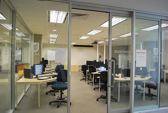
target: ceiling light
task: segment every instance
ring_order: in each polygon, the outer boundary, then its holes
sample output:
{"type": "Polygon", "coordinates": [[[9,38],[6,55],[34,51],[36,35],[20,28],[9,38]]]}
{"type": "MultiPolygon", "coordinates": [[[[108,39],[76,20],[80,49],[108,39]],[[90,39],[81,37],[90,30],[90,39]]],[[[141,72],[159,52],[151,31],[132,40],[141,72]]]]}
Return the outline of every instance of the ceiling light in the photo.
{"type": "Polygon", "coordinates": [[[76,43],[71,42],[73,43],[70,44],[75,45],[76,43]]]}
{"type": "Polygon", "coordinates": [[[58,30],[54,30],[52,31],[56,31],[58,30]]]}
{"type": "MultiPolygon", "coordinates": [[[[131,33],[129,33],[125,34],[118,37],[127,37],[131,36],[131,33]]],[[[137,34],[139,33],[134,33],[137,34]]]]}
{"type": "MultiPolygon", "coordinates": [[[[141,29],[144,31],[149,31],[153,30],[158,29],[158,25],[154,25],[156,26],[152,26],[147,28],[141,29]]],[[[163,23],[161,26],[163,28],[168,26],[168,24],[163,23]]]]}
{"type": "Polygon", "coordinates": [[[50,39],[50,41],[56,41],[56,39],[50,39]]]}
{"type": "Polygon", "coordinates": [[[52,23],[63,23],[67,14],[67,12],[61,11],[50,10],[49,13],[50,11],[49,21],[52,23]]]}
{"type": "Polygon", "coordinates": [[[31,43],[31,41],[26,41],[27,43],[31,43]]]}
{"type": "Polygon", "coordinates": [[[101,42],[97,42],[100,43],[104,43],[104,41],[99,41],[101,42]]]}
{"type": "Polygon", "coordinates": [[[78,39],[86,39],[90,37],[91,36],[83,36],[78,39]]]}
{"type": "Polygon", "coordinates": [[[16,35],[19,36],[26,36],[21,32],[16,32],[16,35]]]}
{"type": "Polygon", "coordinates": [[[55,42],[50,42],[50,44],[55,44],[55,42]]]}
{"type": "MultiPolygon", "coordinates": [[[[112,19],[112,26],[116,25],[127,19],[127,18],[114,17],[112,19]]],[[[104,23],[99,27],[108,27],[109,23],[109,21],[108,21],[104,23]]]]}
{"type": "Polygon", "coordinates": [[[0,20],[6,20],[6,19],[1,13],[0,16],[0,20]]]}
{"type": "Polygon", "coordinates": [[[49,37],[53,38],[57,38],[58,36],[58,34],[49,34],[49,37]]]}
{"type": "Polygon", "coordinates": [[[93,30],[88,33],[86,34],[89,35],[94,35],[99,33],[103,31],[104,30],[93,30]]]}
{"type": "MultiPolygon", "coordinates": [[[[110,40],[117,40],[119,38],[113,38],[110,40]]],[[[105,40],[108,41],[108,40],[109,39],[105,40]]]]}
{"type": "Polygon", "coordinates": [[[7,40],[3,40],[3,42],[10,42],[7,40]]]}
{"type": "MultiPolygon", "coordinates": [[[[12,24],[6,24],[0,23],[2,26],[9,30],[12,30],[12,24]]],[[[17,31],[20,29],[16,28],[17,31]]]]}
{"type": "Polygon", "coordinates": [[[21,38],[20,37],[16,37],[16,40],[21,40],[21,38]]]}
{"type": "Polygon", "coordinates": [[[3,32],[4,34],[9,35],[9,32],[3,32]]]}
{"type": "Polygon", "coordinates": [[[31,40],[28,38],[21,38],[24,40],[31,40]]]}

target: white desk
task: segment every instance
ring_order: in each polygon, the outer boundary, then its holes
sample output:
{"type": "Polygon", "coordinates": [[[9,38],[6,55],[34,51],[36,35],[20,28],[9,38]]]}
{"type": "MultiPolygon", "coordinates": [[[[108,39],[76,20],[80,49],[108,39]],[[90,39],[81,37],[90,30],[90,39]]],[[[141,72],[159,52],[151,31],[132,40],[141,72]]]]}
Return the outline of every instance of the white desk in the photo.
{"type": "MultiPolygon", "coordinates": [[[[124,78],[118,77],[120,78],[115,78],[115,81],[119,82],[118,83],[118,102],[120,102],[120,82],[123,81],[130,81],[130,77],[126,77],[124,78]],[[126,79],[125,80],[125,78],[126,78],[126,79]]],[[[145,100],[145,82],[149,80],[151,77],[149,76],[150,77],[141,78],[141,76],[137,75],[136,75],[135,79],[134,77],[135,81],[143,81],[144,83],[144,87],[143,96],[143,100],[145,100]]]]}
{"type": "MultiPolygon", "coordinates": [[[[38,86],[38,107],[40,107],[40,87],[42,83],[44,83],[54,81],[56,80],[56,78],[41,80],[37,80],[37,78],[30,79],[22,77],[22,78],[17,81],[16,84],[16,107],[18,110],[18,86],[19,84],[23,84],[24,86],[24,95],[26,95],[26,84],[37,84],[38,86]]],[[[49,74],[37,75],[40,76],[48,76],[57,75],[57,73],[53,74],[49,74]]],[[[42,86],[41,88],[41,96],[42,94],[42,86]]]]}

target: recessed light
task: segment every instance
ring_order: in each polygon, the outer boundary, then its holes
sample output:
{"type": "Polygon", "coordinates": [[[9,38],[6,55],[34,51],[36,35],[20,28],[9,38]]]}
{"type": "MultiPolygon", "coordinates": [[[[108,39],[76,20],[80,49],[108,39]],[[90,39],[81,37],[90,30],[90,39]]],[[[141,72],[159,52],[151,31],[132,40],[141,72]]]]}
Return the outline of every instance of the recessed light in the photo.
{"type": "Polygon", "coordinates": [[[26,36],[21,32],[16,32],[16,35],[19,36],[26,36]]]}
{"type": "Polygon", "coordinates": [[[78,39],[86,39],[90,37],[91,36],[83,36],[78,39]]]}
{"type": "MultiPolygon", "coordinates": [[[[119,38],[113,38],[110,40],[117,40],[119,38]]],[[[108,40],[109,39],[105,40],[108,41],[108,40]]]]}
{"type": "Polygon", "coordinates": [[[50,39],[50,41],[56,41],[56,39],[50,39]]]}
{"type": "Polygon", "coordinates": [[[49,13],[50,14],[49,17],[49,22],[54,23],[64,23],[65,17],[66,19],[67,12],[62,11],[50,10],[49,13]]]}
{"type": "Polygon", "coordinates": [[[74,45],[77,43],[73,42],[70,44],[74,45]]]}
{"type": "MultiPolygon", "coordinates": [[[[8,24],[0,23],[2,26],[9,30],[12,30],[12,24],[8,24]]],[[[17,31],[20,29],[16,28],[17,31]]]]}
{"type": "Polygon", "coordinates": [[[58,36],[58,34],[49,34],[49,37],[53,38],[57,38],[58,36]]]}
{"type": "Polygon", "coordinates": [[[52,31],[56,31],[58,30],[54,30],[52,31]]]}
{"type": "Polygon", "coordinates": [[[99,33],[103,31],[104,30],[93,30],[88,33],[86,34],[89,35],[94,35],[99,33]]]}
{"type": "Polygon", "coordinates": [[[6,19],[1,13],[0,16],[0,20],[6,20],[6,19]]]}
{"type": "MultiPolygon", "coordinates": [[[[153,26],[142,29],[144,31],[149,31],[153,30],[158,29],[158,25],[154,25],[156,26],[153,26]]],[[[163,23],[161,26],[163,28],[168,26],[168,24],[163,23]]]]}
{"type": "Polygon", "coordinates": [[[55,44],[55,42],[50,42],[50,44],[55,44]]]}
{"type": "MultiPolygon", "coordinates": [[[[131,33],[127,33],[125,34],[118,37],[127,37],[131,36],[131,33]]],[[[134,33],[137,34],[139,33],[134,33]]]]}
{"type": "MultiPolygon", "coordinates": [[[[114,26],[118,24],[127,19],[127,18],[114,17],[112,19],[112,26],[114,26]]],[[[107,21],[100,26],[101,27],[108,27],[109,23],[109,21],[107,21]]]]}
{"type": "Polygon", "coordinates": [[[104,41],[99,41],[101,42],[97,42],[100,43],[104,43],[104,41]]]}

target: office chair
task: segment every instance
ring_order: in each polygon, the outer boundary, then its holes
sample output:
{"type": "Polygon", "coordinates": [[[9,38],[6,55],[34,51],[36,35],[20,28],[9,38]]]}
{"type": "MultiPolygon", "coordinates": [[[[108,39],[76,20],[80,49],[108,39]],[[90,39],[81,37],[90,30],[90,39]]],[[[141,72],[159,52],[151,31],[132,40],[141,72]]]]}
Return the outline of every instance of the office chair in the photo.
{"type": "Polygon", "coordinates": [[[88,66],[86,65],[82,65],[81,69],[84,76],[81,80],[80,78],[80,81],[83,80],[87,81],[86,80],[86,71],[88,68],[88,66]]]}
{"type": "MultiPolygon", "coordinates": [[[[89,73],[87,73],[93,76],[91,73],[94,72],[96,72],[96,67],[92,65],[90,65],[89,68],[89,73]]],[[[94,76],[94,80],[96,80],[97,76],[99,76],[99,74],[95,74],[94,76]]],[[[92,83],[93,86],[93,82],[87,82],[89,83],[87,84],[92,83]]],[[[91,80],[91,79],[90,78],[90,80],[91,80]]],[[[96,83],[96,82],[95,81],[95,83],[96,83]]]]}
{"type": "MultiPolygon", "coordinates": [[[[99,101],[99,99],[106,99],[106,104],[107,102],[107,82],[108,72],[107,71],[103,71],[101,72],[100,73],[100,79],[101,83],[104,83],[104,86],[103,86],[106,92],[106,95],[101,95],[98,99],[97,97],[97,101],[99,101]]],[[[113,96],[111,96],[111,100],[115,100],[113,101],[117,102],[117,99],[113,98],[113,96]]],[[[113,82],[114,77],[112,75],[112,80],[113,82]]],[[[113,84],[114,83],[112,83],[112,84],[113,84]]]]}
{"type": "MultiPolygon", "coordinates": [[[[153,97],[157,97],[158,96],[151,93],[151,89],[152,89],[156,90],[157,88],[158,83],[157,85],[158,80],[157,82],[158,78],[157,80],[158,76],[157,78],[158,74],[158,72],[156,71],[151,71],[150,74],[152,76],[151,81],[146,83],[145,86],[147,89],[148,87],[148,93],[145,93],[145,95],[150,97],[152,101],[153,97]]],[[[142,98],[143,94],[143,92],[141,95],[142,98]]],[[[144,87],[143,84],[142,87],[144,87]]]]}
{"type": "MultiPolygon", "coordinates": [[[[64,69],[64,65],[57,65],[55,68],[55,72],[58,73],[59,71],[64,69]]],[[[46,95],[49,95],[47,94],[53,92],[55,97],[55,92],[59,92],[55,90],[48,90],[50,91],[46,92],[46,95]]],[[[58,81],[56,80],[57,81],[47,82],[47,85],[45,86],[52,85],[58,81]]],[[[51,76],[53,77],[57,77],[57,75],[53,75],[55,76],[51,76]]]]}
{"type": "Polygon", "coordinates": [[[57,79],[58,83],[57,81],[56,83],[52,85],[52,89],[55,90],[59,90],[60,92],[60,96],[57,100],[53,101],[52,101],[48,104],[51,105],[53,103],[57,103],[58,102],[57,108],[59,108],[62,102],[63,103],[67,103],[67,102],[66,98],[68,97],[63,98],[62,96],[63,94],[63,90],[66,90],[67,88],[67,82],[66,84],[67,80],[67,70],[61,70],[58,72],[57,79]]]}

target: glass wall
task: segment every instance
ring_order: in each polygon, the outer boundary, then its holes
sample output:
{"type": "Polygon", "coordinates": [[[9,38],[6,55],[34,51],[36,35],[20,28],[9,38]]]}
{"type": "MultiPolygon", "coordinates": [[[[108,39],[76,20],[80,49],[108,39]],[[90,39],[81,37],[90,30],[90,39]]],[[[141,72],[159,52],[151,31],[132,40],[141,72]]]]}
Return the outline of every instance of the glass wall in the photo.
{"type": "Polygon", "coordinates": [[[111,109],[120,109],[129,108],[130,92],[130,78],[131,70],[132,70],[130,65],[131,63],[131,18],[127,17],[112,16],[112,21],[112,56],[111,60],[113,60],[112,63],[112,70],[114,81],[112,79],[113,83],[112,94],[113,97],[111,97],[112,101],[111,102],[111,109]],[[113,101],[117,98],[117,102],[113,101]]]}
{"type": "Polygon", "coordinates": [[[12,12],[10,8],[3,2],[5,1],[1,1],[0,12],[0,91],[1,89],[0,94],[0,112],[3,113],[7,112],[11,108],[10,104],[11,106],[11,44],[12,26],[12,12]]]}
{"type": "Polygon", "coordinates": [[[134,93],[135,91],[134,98],[134,106],[138,109],[137,107],[144,107],[140,110],[149,109],[149,107],[154,106],[153,108],[157,108],[158,102],[157,103],[158,97],[158,79],[159,73],[158,69],[159,65],[159,57],[160,57],[158,53],[159,53],[158,41],[159,37],[158,30],[158,21],[148,20],[142,19],[138,19],[137,17],[136,22],[136,28],[135,35],[136,39],[135,58],[135,86],[134,93]]]}
{"type": "MultiPolygon", "coordinates": [[[[15,81],[17,82],[20,78],[24,77],[24,68],[30,68],[31,64],[31,55],[30,51],[31,47],[31,36],[27,29],[26,29],[22,23],[17,16],[16,21],[16,34],[15,38],[16,42],[15,57],[15,81]]],[[[18,87],[18,91],[16,97],[17,95],[19,99],[20,98],[23,96],[24,89],[24,85],[19,85],[15,86],[18,87]]]]}
{"type": "Polygon", "coordinates": [[[168,40],[168,21],[162,21],[162,36],[161,45],[162,43],[161,48],[161,63],[160,67],[161,65],[160,76],[160,87],[161,85],[160,94],[160,107],[167,107],[168,105],[168,90],[167,86],[168,88],[168,82],[167,84],[168,80],[167,74],[168,72],[168,62],[167,57],[168,59],[168,52],[167,50],[168,46],[167,48],[168,44],[167,46],[168,40]]]}

